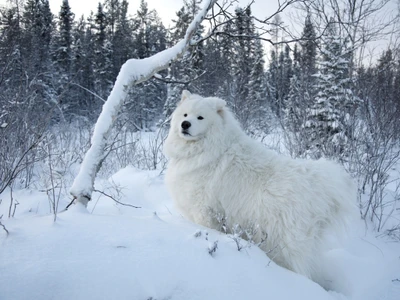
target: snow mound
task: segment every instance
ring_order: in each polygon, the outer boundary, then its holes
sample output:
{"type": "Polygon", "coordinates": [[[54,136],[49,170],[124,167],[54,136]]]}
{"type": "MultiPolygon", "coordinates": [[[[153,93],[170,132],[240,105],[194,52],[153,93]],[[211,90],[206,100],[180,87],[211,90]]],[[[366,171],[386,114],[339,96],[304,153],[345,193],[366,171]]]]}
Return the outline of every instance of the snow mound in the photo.
{"type": "MultiPolygon", "coordinates": [[[[107,181],[100,181],[96,183],[98,189],[102,189],[111,182],[121,188],[121,202],[142,207],[138,209],[116,203],[103,195],[93,198],[88,209],[76,205],[59,214],[55,224],[52,215],[40,215],[32,211],[23,210],[23,214],[3,221],[10,233],[0,232],[0,300],[35,299],[77,299],[122,299],[153,300],[274,299],[398,299],[400,286],[393,276],[400,275],[398,248],[388,248],[384,245],[371,245],[371,241],[378,243],[374,238],[354,236],[351,249],[336,249],[327,254],[331,258],[325,267],[333,271],[332,285],[339,288],[339,292],[327,292],[318,285],[304,277],[277,266],[258,248],[243,241],[243,249],[239,252],[233,239],[229,236],[186,221],[174,208],[166,192],[162,179],[157,172],[144,172],[128,167],[118,172],[107,181]]],[[[25,203],[31,200],[31,206],[36,207],[43,199],[31,193],[26,193],[25,203]]]]}

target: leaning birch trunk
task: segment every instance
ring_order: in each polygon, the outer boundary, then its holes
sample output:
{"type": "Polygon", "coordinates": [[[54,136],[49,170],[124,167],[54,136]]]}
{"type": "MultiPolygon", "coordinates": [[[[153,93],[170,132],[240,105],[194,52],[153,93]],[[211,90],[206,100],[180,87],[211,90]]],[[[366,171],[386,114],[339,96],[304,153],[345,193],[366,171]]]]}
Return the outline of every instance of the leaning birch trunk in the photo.
{"type": "Polygon", "coordinates": [[[199,25],[213,5],[218,0],[206,0],[203,8],[196,16],[187,29],[184,39],[171,48],[165,50],[145,59],[130,59],[122,66],[113,88],[108,98],[103,107],[95,126],[91,141],[91,145],[84,158],[79,171],[70,190],[70,192],[74,198],[76,203],[80,203],[86,206],[90,200],[94,189],[94,182],[97,174],[105,157],[104,150],[109,133],[120,109],[125,100],[127,93],[125,87],[130,84],[137,84],[147,80],[159,71],[167,68],[169,64],[179,58],[186,50],[190,45],[191,40],[199,25]]]}

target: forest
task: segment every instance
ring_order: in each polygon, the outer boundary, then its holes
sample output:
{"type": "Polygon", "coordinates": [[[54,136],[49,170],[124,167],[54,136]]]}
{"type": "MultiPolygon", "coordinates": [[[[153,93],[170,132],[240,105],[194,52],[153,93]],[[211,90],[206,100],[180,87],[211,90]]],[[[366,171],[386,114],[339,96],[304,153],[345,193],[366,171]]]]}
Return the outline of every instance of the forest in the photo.
{"type": "MultiPolygon", "coordinates": [[[[341,162],[358,183],[360,216],[374,228],[400,240],[400,222],[393,222],[400,214],[400,58],[399,9],[386,13],[390,0],[349,1],[333,0],[329,2],[288,0],[281,3],[275,13],[264,19],[253,16],[252,3],[240,8],[235,1],[220,1],[218,14],[213,11],[199,27],[188,50],[167,68],[145,82],[125,86],[128,96],[125,100],[107,145],[101,174],[109,175],[130,164],[140,169],[163,171],[165,164],[162,148],[170,116],[184,89],[205,96],[217,96],[226,100],[246,131],[262,141],[273,134],[280,140],[274,145],[266,145],[293,157],[315,159],[326,158],[341,162]],[[297,12],[298,33],[291,29],[282,13],[289,8],[297,12]],[[371,56],[370,45],[378,41],[381,47],[371,56]],[[138,133],[155,133],[143,143],[138,133]]],[[[66,174],[74,171],[75,164],[79,164],[90,144],[90,133],[124,62],[131,58],[144,59],[171,47],[181,40],[201,4],[200,0],[186,0],[169,27],[165,26],[155,10],[149,9],[146,1],[108,0],[99,3],[89,16],[76,16],[66,0],[55,16],[50,9],[49,0],[10,1],[9,6],[0,8],[0,195],[10,194],[10,200],[0,205],[8,207],[3,219],[12,217],[18,208],[18,202],[13,200],[12,191],[18,189],[39,189],[48,195],[51,211],[56,215],[62,198],[67,203],[70,183],[66,174]],[[137,5],[137,11],[133,16],[128,13],[129,5],[137,5]]]]}

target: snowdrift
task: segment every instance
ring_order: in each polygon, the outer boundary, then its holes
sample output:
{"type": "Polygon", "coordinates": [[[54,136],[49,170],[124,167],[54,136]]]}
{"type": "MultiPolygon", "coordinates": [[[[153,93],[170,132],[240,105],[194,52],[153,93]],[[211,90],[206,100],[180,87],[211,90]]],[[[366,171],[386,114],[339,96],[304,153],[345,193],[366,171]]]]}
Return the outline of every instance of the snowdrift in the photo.
{"type": "Polygon", "coordinates": [[[0,231],[0,300],[35,299],[136,299],[140,300],[239,299],[390,299],[399,299],[400,285],[396,280],[400,275],[399,244],[388,244],[369,236],[359,236],[363,229],[358,230],[346,244],[348,248],[334,249],[327,254],[330,258],[328,267],[334,275],[332,285],[341,292],[327,291],[306,278],[275,265],[261,250],[245,241],[240,241],[243,247],[239,252],[236,243],[230,236],[187,222],[175,209],[165,190],[162,178],[158,172],[140,171],[129,167],[120,171],[107,181],[96,182],[99,189],[111,182],[119,186],[122,195],[120,201],[142,208],[134,208],[118,204],[103,195],[94,198],[87,210],[79,205],[72,206],[69,210],[59,214],[54,224],[52,215],[44,215],[46,200],[38,194],[25,191],[14,192],[14,198],[24,199],[15,218],[3,220],[10,234],[0,231]]]}

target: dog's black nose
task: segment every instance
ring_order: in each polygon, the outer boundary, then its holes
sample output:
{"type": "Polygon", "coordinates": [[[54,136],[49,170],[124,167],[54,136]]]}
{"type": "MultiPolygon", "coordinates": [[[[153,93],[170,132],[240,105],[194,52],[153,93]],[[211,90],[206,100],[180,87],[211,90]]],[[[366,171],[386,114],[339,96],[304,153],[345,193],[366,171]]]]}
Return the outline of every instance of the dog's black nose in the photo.
{"type": "Polygon", "coordinates": [[[190,126],[191,128],[191,123],[188,121],[183,121],[181,125],[181,127],[185,130],[189,128],[190,126]]]}

